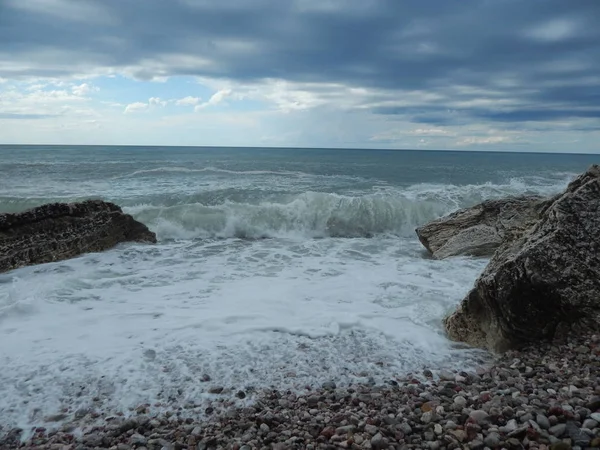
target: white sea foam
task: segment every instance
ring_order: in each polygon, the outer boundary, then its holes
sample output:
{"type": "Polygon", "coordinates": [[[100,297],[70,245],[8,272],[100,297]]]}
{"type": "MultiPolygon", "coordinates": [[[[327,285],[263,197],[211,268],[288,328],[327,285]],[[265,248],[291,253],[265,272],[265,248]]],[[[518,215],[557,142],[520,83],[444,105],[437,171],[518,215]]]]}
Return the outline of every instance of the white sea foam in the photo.
{"type": "Polygon", "coordinates": [[[440,320],[458,301],[486,262],[473,259],[459,259],[450,264],[423,258],[421,249],[414,241],[392,239],[215,241],[168,243],[154,247],[125,246],[103,254],[87,255],[73,260],[22,269],[1,276],[0,337],[2,344],[0,380],[0,412],[4,421],[21,426],[44,423],[43,416],[67,407],[72,415],[79,407],[94,404],[93,397],[102,398],[95,406],[116,411],[170,397],[174,405],[207,401],[206,384],[198,381],[205,372],[227,388],[267,387],[296,388],[332,379],[341,384],[359,380],[363,371],[381,381],[429,365],[452,365],[473,361],[473,353],[453,348],[441,333],[440,320]]]}

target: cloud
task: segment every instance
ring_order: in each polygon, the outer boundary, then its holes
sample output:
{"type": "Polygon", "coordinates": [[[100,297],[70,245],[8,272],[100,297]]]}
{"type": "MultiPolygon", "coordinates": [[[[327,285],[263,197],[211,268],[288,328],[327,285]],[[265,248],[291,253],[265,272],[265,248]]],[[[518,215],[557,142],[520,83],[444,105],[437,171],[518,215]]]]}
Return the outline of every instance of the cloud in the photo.
{"type": "Polygon", "coordinates": [[[512,137],[504,136],[499,136],[477,137],[472,136],[470,137],[466,137],[459,140],[455,143],[456,146],[461,147],[476,145],[489,145],[504,144],[515,141],[512,137]]]}
{"type": "Polygon", "coordinates": [[[218,91],[211,96],[209,100],[196,106],[195,107],[195,111],[199,111],[205,108],[210,106],[214,106],[224,101],[228,97],[232,95],[232,90],[227,88],[226,89],[222,89],[218,91]]]}
{"type": "Polygon", "coordinates": [[[44,119],[57,116],[49,114],[13,113],[4,113],[0,112],[0,120],[4,119],[23,120],[29,120],[44,119]]]}
{"type": "Polygon", "coordinates": [[[129,104],[125,107],[124,112],[125,114],[139,112],[145,110],[149,107],[148,103],[140,102],[137,102],[129,104]]]}
{"type": "Polygon", "coordinates": [[[198,97],[189,96],[182,98],[175,101],[175,104],[179,106],[193,106],[198,104],[201,100],[202,99],[198,97]]]}
{"type": "Polygon", "coordinates": [[[152,106],[163,106],[163,107],[167,105],[167,101],[162,100],[158,97],[151,97],[148,102],[149,105],[152,106]]]}
{"type": "Polygon", "coordinates": [[[0,117],[4,119],[41,119],[59,117],[63,117],[75,111],[81,116],[93,114],[88,104],[88,99],[80,95],[85,89],[79,85],[60,83],[35,83],[23,85],[17,85],[7,82],[0,91],[0,117]],[[62,89],[55,89],[60,85],[62,89]]]}
{"type": "MultiPolygon", "coordinates": [[[[154,98],[125,106],[127,112],[171,105],[190,106],[204,113],[212,107],[232,109],[241,102],[254,102],[266,110],[297,116],[308,110],[343,122],[342,114],[361,113],[366,141],[393,128],[385,121],[402,122],[403,136],[419,137],[414,130],[446,129],[455,134],[421,135],[424,140],[459,139],[462,132],[467,145],[494,145],[476,136],[473,144],[465,127],[476,124],[507,129],[517,126],[535,131],[542,123],[566,130],[596,130],[600,120],[600,8],[597,0],[549,0],[537,1],[499,0],[423,1],[415,0],[255,0],[214,2],[207,0],[144,0],[144,8],[129,0],[3,0],[0,15],[0,79],[12,82],[59,80],[68,83],[77,78],[80,88],[55,86],[51,89],[82,98],[89,95],[93,77],[120,75],[146,81],[193,77],[213,90],[213,96],[203,103],[198,97],[180,97],[182,91],[152,91],[136,98],[154,98]],[[371,120],[383,124],[369,129],[371,120]]],[[[110,98],[125,104],[134,99],[110,98]]]]}
{"type": "MultiPolygon", "coordinates": [[[[124,112],[126,114],[139,112],[147,110],[151,108],[158,107],[165,107],[169,102],[158,97],[152,97],[148,99],[148,102],[136,102],[126,105],[124,112]]],[[[120,104],[111,103],[117,106],[120,104]]]]}
{"type": "Polygon", "coordinates": [[[554,19],[545,23],[535,26],[526,32],[526,36],[532,37],[534,39],[544,42],[559,42],[577,36],[577,30],[580,25],[575,21],[564,19],[554,19]]]}
{"type": "Polygon", "coordinates": [[[88,0],[29,0],[25,1],[19,0],[5,0],[8,7],[42,18],[48,18],[60,20],[68,22],[89,23],[102,23],[106,24],[112,22],[109,11],[92,1],[88,0]]]}
{"type": "Polygon", "coordinates": [[[94,87],[87,83],[83,83],[79,85],[77,85],[72,87],[71,90],[75,95],[80,96],[85,96],[90,93],[98,90],[98,88],[94,87]]]}

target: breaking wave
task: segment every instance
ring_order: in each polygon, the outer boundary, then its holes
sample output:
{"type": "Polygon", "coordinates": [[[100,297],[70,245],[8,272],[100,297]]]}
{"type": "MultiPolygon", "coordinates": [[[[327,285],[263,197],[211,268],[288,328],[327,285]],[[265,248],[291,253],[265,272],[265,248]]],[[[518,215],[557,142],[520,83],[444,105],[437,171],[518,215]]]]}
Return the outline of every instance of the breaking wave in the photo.
{"type": "Polygon", "coordinates": [[[383,234],[404,236],[413,235],[415,227],[460,208],[473,205],[486,199],[527,194],[550,195],[562,189],[562,183],[555,185],[541,184],[533,187],[522,180],[515,179],[504,185],[491,184],[458,186],[452,185],[416,185],[403,189],[383,187],[370,194],[353,196],[320,192],[310,192],[260,200],[254,194],[245,201],[244,196],[233,192],[215,197],[206,193],[200,196],[187,197],[187,201],[176,204],[171,201],[162,204],[148,203],[129,206],[124,209],[157,233],[160,239],[231,238],[253,239],[283,237],[323,238],[328,237],[350,238],[359,237],[370,237],[383,234]],[[218,197],[221,203],[215,202],[218,197]]]}
{"type": "Polygon", "coordinates": [[[161,239],[194,238],[259,238],[300,236],[305,237],[367,237],[381,233],[404,234],[416,225],[444,213],[445,206],[431,202],[417,202],[405,198],[382,195],[371,195],[359,197],[351,197],[334,194],[307,192],[286,203],[267,202],[256,204],[227,202],[217,206],[207,206],[199,203],[170,206],[160,206],[142,205],[127,209],[134,217],[156,231],[161,239]]]}
{"type": "MultiPolygon", "coordinates": [[[[236,238],[251,239],[285,237],[319,238],[332,237],[370,237],[384,234],[402,236],[413,235],[415,227],[463,207],[471,206],[487,199],[518,195],[538,195],[549,196],[561,191],[571,178],[570,173],[551,179],[541,177],[513,178],[502,184],[489,183],[468,185],[434,184],[419,184],[403,187],[384,185],[372,186],[369,194],[360,189],[355,192],[348,189],[343,193],[309,191],[301,193],[275,189],[226,187],[187,194],[179,193],[158,193],[105,199],[116,203],[155,232],[161,240],[217,238],[236,238]]],[[[87,197],[0,197],[0,212],[17,212],[45,203],[79,201],[87,197]]]]}

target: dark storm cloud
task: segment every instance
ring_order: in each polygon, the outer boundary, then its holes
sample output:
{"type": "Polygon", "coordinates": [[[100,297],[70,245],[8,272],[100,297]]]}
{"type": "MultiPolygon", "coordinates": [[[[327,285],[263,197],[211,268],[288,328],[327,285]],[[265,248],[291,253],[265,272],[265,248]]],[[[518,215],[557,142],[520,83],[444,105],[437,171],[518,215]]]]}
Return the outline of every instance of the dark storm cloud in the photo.
{"type": "Polygon", "coordinates": [[[470,116],[496,121],[529,120],[546,121],[564,117],[597,118],[600,95],[600,0],[299,0],[295,1],[265,0],[0,0],[0,77],[10,78],[66,75],[105,68],[129,70],[134,76],[147,79],[159,76],[190,75],[227,78],[248,82],[278,77],[297,82],[333,82],[353,86],[388,90],[399,98],[408,89],[439,93],[444,99],[434,104],[427,102],[427,112],[380,108],[375,112],[387,114],[408,114],[415,122],[445,124],[470,116]],[[456,100],[483,98],[515,100],[515,107],[508,112],[497,112],[491,105],[487,110],[455,107],[456,100]],[[451,90],[456,86],[476,87],[480,92],[460,94],[451,90]],[[457,108],[458,114],[439,113],[457,108]]]}

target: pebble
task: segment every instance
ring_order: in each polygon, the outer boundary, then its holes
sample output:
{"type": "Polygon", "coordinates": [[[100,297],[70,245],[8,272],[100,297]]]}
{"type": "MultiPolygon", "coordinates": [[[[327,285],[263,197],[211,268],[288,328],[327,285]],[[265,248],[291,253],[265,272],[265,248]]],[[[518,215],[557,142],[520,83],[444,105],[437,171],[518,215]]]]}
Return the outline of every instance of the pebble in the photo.
{"type": "Polygon", "coordinates": [[[464,397],[459,395],[460,396],[455,397],[453,401],[455,404],[461,407],[462,407],[466,406],[467,402],[467,401],[464,397]]]}
{"type": "Polygon", "coordinates": [[[371,438],[370,443],[372,448],[377,449],[381,449],[386,447],[387,446],[387,442],[386,441],[380,433],[377,433],[376,435],[371,438]]]}
{"type": "MultiPolygon", "coordinates": [[[[566,448],[583,449],[600,445],[600,356],[596,351],[600,341],[592,343],[584,338],[559,346],[540,346],[520,352],[510,352],[497,358],[492,365],[479,367],[475,373],[436,370],[437,378],[429,369],[403,380],[397,375],[392,382],[377,385],[373,382],[342,388],[332,379],[299,395],[289,391],[254,391],[252,406],[235,407],[236,398],[244,398],[249,388],[239,391],[213,386],[210,391],[220,394],[204,403],[169,409],[162,415],[152,409],[167,406],[143,404],[129,420],[115,414],[103,422],[99,403],[86,413],[64,412],[64,420],[74,420],[55,433],[40,427],[18,447],[20,431],[0,430],[0,448],[35,450],[74,450],[99,447],[115,450],[165,450],[231,448],[239,450],[349,448],[379,449],[400,448],[404,450],[421,448],[430,450],[523,448],[544,450],[566,448]],[[68,432],[81,425],[90,424],[93,419],[100,423],[96,428],[86,427],[83,436],[74,436],[68,432]],[[585,353],[574,351],[579,345],[592,350],[585,353]],[[207,416],[185,418],[196,411],[207,416]]],[[[209,376],[200,378],[206,382],[211,381],[209,376]]]]}
{"type": "Polygon", "coordinates": [[[130,441],[131,444],[140,446],[142,445],[146,445],[148,441],[146,437],[137,433],[136,433],[131,436],[130,441]]]}
{"type": "Polygon", "coordinates": [[[591,430],[597,427],[599,423],[595,420],[590,418],[585,420],[582,425],[583,428],[586,428],[591,430]]]}
{"type": "Polygon", "coordinates": [[[430,424],[433,419],[433,412],[431,411],[427,411],[421,415],[421,422],[424,424],[430,424]]]}
{"type": "Polygon", "coordinates": [[[566,429],[566,424],[562,423],[561,423],[554,426],[553,426],[548,430],[550,434],[551,434],[556,437],[560,437],[565,433],[566,429]]]}
{"type": "Polygon", "coordinates": [[[495,432],[491,432],[486,436],[484,440],[484,444],[488,447],[494,448],[500,445],[501,441],[500,435],[499,434],[495,432]]]}
{"type": "Polygon", "coordinates": [[[537,414],[536,417],[536,421],[537,423],[541,428],[546,430],[550,428],[551,426],[549,419],[544,415],[542,414],[537,414]]]}
{"type": "Polygon", "coordinates": [[[329,381],[322,384],[322,388],[325,390],[333,390],[337,388],[336,383],[332,381],[329,381]]]}
{"type": "Polygon", "coordinates": [[[215,387],[211,387],[208,391],[208,393],[213,394],[220,394],[223,392],[224,388],[220,386],[213,386],[215,387]]]}
{"type": "Polygon", "coordinates": [[[441,370],[438,374],[440,380],[445,381],[454,381],[455,379],[455,374],[447,370],[441,370]]]}
{"type": "Polygon", "coordinates": [[[489,415],[486,411],[482,410],[473,410],[469,415],[470,418],[477,423],[480,424],[484,423],[488,421],[489,415]]]}
{"type": "Polygon", "coordinates": [[[374,435],[378,433],[378,427],[374,425],[368,424],[365,427],[365,431],[371,435],[374,435]]]}

